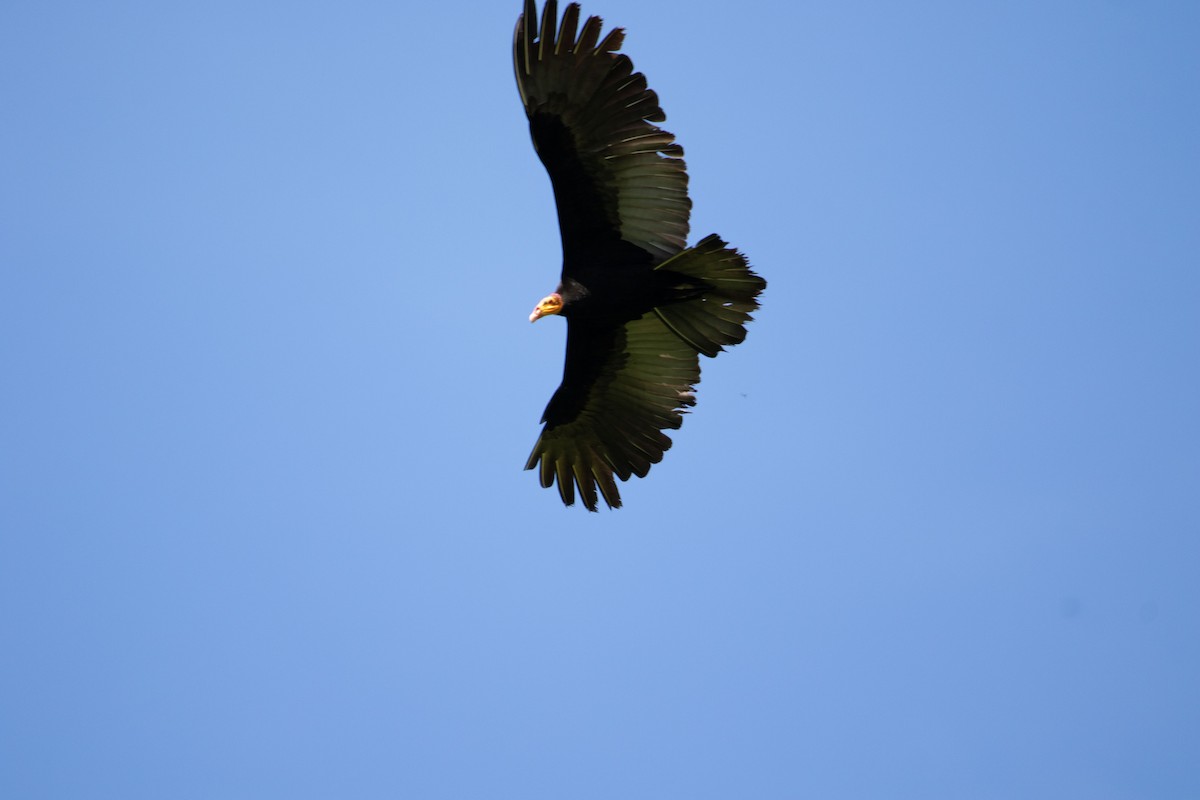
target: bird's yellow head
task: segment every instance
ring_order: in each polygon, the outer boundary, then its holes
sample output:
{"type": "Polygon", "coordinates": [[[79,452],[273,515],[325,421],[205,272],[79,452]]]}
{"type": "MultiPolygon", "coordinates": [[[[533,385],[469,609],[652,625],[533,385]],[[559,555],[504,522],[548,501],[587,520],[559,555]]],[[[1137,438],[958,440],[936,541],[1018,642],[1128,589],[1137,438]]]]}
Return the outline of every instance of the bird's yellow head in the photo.
{"type": "Polygon", "coordinates": [[[530,316],[530,323],[544,316],[558,314],[562,311],[563,305],[563,300],[561,295],[556,292],[545,297],[536,305],[530,316]]]}

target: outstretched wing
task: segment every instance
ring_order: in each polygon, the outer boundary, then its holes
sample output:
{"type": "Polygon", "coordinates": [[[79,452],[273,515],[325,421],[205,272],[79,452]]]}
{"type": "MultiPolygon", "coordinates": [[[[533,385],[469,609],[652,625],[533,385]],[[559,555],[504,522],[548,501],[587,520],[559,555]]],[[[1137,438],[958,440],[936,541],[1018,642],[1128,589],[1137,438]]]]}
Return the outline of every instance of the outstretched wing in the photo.
{"type": "Polygon", "coordinates": [[[614,476],[626,481],[632,474],[642,478],[672,444],[664,429],[679,429],[686,408],[695,404],[693,390],[700,377],[697,351],[669,329],[653,310],[641,317],[618,327],[569,318],[566,363],[563,380],[543,414],[545,426],[526,464],[526,470],[540,466],[540,484],[547,489],[557,481],[560,495],[566,506],[574,504],[576,486],[588,510],[597,511],[597,487],[610,509],[622,505],[614,476]]]}
{"type": "Polygon", "coordinates": [[[619,27],[600,40],[602,19],[590,16],[578,31],[579,5],[568,4],[556,33],[557,11],[555,0],[546,0],[539,26],[534,0],[527,0],[514,35],[514,63],[518,87],[529,120],[534,145],[549,174],[555,193],[566,265],[580,262],[597,249],[605,250],[622,239],[650,253],[656,263],[685,248],[691,204],[687,194],[687,179],[682,147],[675,143],[674,135],[652,124],[666,119],[654,93],[626,55],[617,53],[625,35],[619,27]]]}

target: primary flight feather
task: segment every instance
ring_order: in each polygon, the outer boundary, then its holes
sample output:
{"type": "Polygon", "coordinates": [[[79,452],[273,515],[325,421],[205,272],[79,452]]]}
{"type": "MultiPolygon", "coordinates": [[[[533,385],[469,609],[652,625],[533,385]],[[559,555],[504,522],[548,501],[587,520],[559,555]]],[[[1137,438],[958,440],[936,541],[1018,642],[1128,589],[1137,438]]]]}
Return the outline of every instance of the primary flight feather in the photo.
{"type": "Polygon", "coordinates": [[[625,33],[618,27],[602,37],[602,19],[590,16],[580,28],[580,7],[568,4],[559,23],[556,0],[546,0],[539,22],[534,0],[526,0],[514,34],[514,68],[535,148],[550,177],[556,201],[563,249],[563,268],[558,288],[537,304],[529,320],[557,314],[567,319],[567,340],[563,379],[543,414],[544,427],[525,467],[539,470],[543,488],[556,484],[564,504],[573,505],[577,488],[585,507],[595,512],[600,496],[611,509],[622,505],[615,478],[643,477],[672,444],[664,429],[679,429],[700,378],[699,353],[713,358],[721,349],[740,343],[766,283],[750,269],[745,258],[714,234],[688,249],[690,201],[682,146],[655,124],[666,120],[657,97],[620,49],[625,33]]]}

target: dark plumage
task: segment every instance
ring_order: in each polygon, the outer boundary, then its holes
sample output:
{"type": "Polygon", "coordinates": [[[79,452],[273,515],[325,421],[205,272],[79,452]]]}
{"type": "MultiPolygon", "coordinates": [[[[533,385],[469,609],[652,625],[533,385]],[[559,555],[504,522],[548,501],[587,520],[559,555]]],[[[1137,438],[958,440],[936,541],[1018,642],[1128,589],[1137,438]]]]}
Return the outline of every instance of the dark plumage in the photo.
{"type": "Polygon", "coordinates": [[[601,39],[602,20],[591,16],[579,27],[579,5],[567,5],[559,26],[555,0],[546,0],[539,26],[534,0],[527,0],[514,36],[514,63],[518,88],[528,117],[534,146],[550,177],[556,200],[563,247],[563,267],[559,288],[537,305],[530,320],[557,313],[567,318],[567,343],[563,379],[542,416],[545,425],[525,468],[539,468],[542,487],[556,482],[564,504],[573,505],[576,486],[588,510],[596,511],[599,494],[612,509],[621,505],[615,478],[644,477],[672,443],[662,430],[679,428],[700,378],[699,353],[710,357],[741,341],[766,282],[751,271],[744,257],[713,234],[687,249],[690,207],[683,151],[672,134],[652,124],[666,120],[656,96],[626,55],[618,53],[625,34],[618,27],[601,39]]]}

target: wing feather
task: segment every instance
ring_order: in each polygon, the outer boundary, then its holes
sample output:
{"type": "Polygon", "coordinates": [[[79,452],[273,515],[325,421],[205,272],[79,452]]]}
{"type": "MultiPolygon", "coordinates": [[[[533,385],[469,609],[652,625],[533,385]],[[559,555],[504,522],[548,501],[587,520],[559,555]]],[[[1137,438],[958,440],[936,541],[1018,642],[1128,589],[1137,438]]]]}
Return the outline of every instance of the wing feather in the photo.
{"type": "Polygon", "coordinates": [[[557,481],[560,495],[567,506],[574,503],[576,486],[585,506],[594,512],[601,497],[611,509],[622,505],[614,476],[623,481],[634,475],[643,478],[673,442],[662,430],[679,428],[687,408],[695,403],[693,392],[700,376],[697,352],[669,329],[653,311],[639,318],[620,326],[603,327],[568,319],[567,371],[543,418],[546,424],[525,467],[529,470],[540,467],[541,486],[548,488],[557,481]],[[571,364],[594,364],[590,370],[572,371],[571,364]]]}
{"type": "Polygon", "coordinates": [[[546,1],[539,21],[534,0],[527,0],[514,34],[514,66],[520,94],[529,119],[534,145],[549,174],[557,201],[565,264],[574,264],[578,256],[622,239],[648,252],[660,262],[686,247],[691,203],[687,196],[687,176],[682,147],[676,144],[674,135],[652,124],[666,120],[656,93],[648,88],[644,74],[635,71],[630,58],[618,52],[624,40],[624,30],[616,27],[601,39],[602,20],[592,15],[579,28],[580,6],[569,4],[557,26],[557,2],[546,1]]]}

